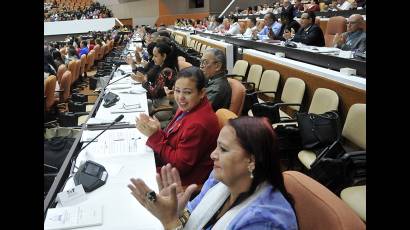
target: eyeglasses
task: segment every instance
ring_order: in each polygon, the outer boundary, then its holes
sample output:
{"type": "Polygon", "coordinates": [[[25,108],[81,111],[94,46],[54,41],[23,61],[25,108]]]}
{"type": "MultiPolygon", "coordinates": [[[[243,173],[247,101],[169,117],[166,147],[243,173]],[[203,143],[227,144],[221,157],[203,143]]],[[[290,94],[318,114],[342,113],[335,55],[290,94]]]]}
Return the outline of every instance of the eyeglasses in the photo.
{"type": "Polygon", "coordinates": [[[209,61],[205,59],[206,60],[201,60],[200,62],[200,66],[207,66],[214,63],[218,63],[216,61],[210,62],[209,61]]]}
{"type": "Polygon", "coordinates": [[[347,24],[355,24],[359,22],[356,21],[347,21],[347,24]]]}

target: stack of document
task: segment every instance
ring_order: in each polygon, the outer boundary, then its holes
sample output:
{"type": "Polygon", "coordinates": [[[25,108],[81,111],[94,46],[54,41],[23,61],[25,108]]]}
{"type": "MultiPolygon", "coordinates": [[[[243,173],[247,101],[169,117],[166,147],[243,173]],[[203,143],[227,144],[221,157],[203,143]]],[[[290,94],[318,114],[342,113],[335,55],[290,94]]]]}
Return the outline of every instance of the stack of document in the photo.
{"type": "Polygon", "coordinates": [[[85,227],[92,226],[98,226],[103,224],[103,208],[102,204],[97,206],[81,206],[71,207],[53,208],[49,208],[47,214],[46,219],[44,223],[44,230],[52,230],[69,229],[85,227]]]}

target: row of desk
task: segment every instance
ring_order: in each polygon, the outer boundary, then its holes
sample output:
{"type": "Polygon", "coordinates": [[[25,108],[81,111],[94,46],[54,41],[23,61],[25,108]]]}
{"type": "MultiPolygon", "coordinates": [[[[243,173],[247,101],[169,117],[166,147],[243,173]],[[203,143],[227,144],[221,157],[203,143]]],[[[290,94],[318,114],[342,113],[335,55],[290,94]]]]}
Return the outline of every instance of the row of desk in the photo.
{"type": "MultiPolygon", "coordinates": [[[[319,12],[315,12],[315,15],[319,17],[324,17],[328,18],[336,16],[339,16],[348,17],[353,14],[358,14],[365,15],[366,13],[366,9],[361,9],[359,10],[349,10],[335,11],[319,12]]],[[[237,15],[238,19],[242,19],[246,18],[251,17],[263,18],[265,14],[258,14],[252,15],[237,15]]],[[[300,17],[300,15],[304,12],[299,12],[297,16],[296,14],[296,17],[300,17]]],[[[280,18],[280,14],[277,14],[276,17],[279,18],[280,18]]]]}
{"type": "MultiPolygon", "coordinates": [[[[62,187],[62,191],[67,191],[75,187],[71,171],[68,166],[68,162],[74,157],[76,169],[87,160],[91,160],[104,166],[109,174],[105,185],[91,192],[86,194],[86,200],[71,207],[88,207],[103,206],[103,224],[99,226],[85,227],[80,229],[119,229],[123,230],[132,229],[163,229],[162,224],[140,204],[131,194],[127,186],[130,182],[130,178],[143,178],[149,187],[158,192],[154,154],[151,148],[145,145],[147,138],[135,128],[135,118],[142,113],[148,114],[148,108],[145,88],[128,77],[118,81],[123,75],[118,71],[113,70],[109,84],[101,93],[87,121],[82,128],[81,138],[77,139],[69,153],[56,179],[60,182],[55,182],[45,200],[44,209],[44,215],[51,208],[56,195],[59,191],[58,187],[62,187]],[[121,114],[125,115],[120,125],[115,125],[100,136],[75,157],[74,149],[80,142],[84,142],[83,146],[104,129],[104,123],[110,123],[121,114]],[[119,95],[120,99],[114,106],[107,108],[102,106],[103,95],[109,92],[119,95]]],[[[126,73],[133,72],[129,65],[119,66],[126,73]]],[[[136,48],[135,44],[124,49],[125,53],[136,48]]],[[[131,41],[140,41],[140,39],[132,39],[131,41]]],[[[59,202],[56,207],[62,207],[59,202]]]]}
{"type": "Polygon", "coordinates": [[[234,61],[238,60],[238,48],[248,48],[272,54],[276,54],[277,52],[281,52],[285,54],[286,58],[295,60],[307,63],[329,69],[339,71],[340,68],[348,67],[356,70],[357,75],[366,78],[366,60],[358,58],[343,58],[338,56],[330,55],[318,52],[313,49],[310,51],[305,50],[307,49],[292,48],[284,46],[278,43],[273,43],[254,41],[247,38],[241,38],[233,36],[226,36],[214,33],[205,32],[194,30],[186,30],[179,28],[178,30],[182,31],[186,36],[192,37],[192,34],[217,41],[221,41],[233,45],[233,51],[234,61]]]}
{"type": "MultiPolygon", "coordinates": [[[[189,44],[190,39],[207,39],[208,44],[214,47],[218,47],[218,44],[233,45],[233,62],[239,59],[245,60],[252,64],[258,64],[262,65],[264,69],[273,69],[279,72],[281,77],[278,89],[278,96],[284,83],[288,77],[298,77],[305,81],[306,85],[306,97],[307,102],[311,101],[314,91],[318,88],[328,88],[337,92],[339,96],[340,102],[339,110],[344,118],[351,105],[357,103],[366,103],[366,62],[361,60],[349,59],[317,53],[305,50],[286,47],[280,45],[243,39],[215,34],[181,29],[168,29],[176,35],[184,37],[183,44],[189,44]],[[358,76],[350,76],[339,73],[339,69],[345,67],[356,68],[358,76]],[[281,52],[285,53],[285,57],[279,57],[274,54],[281,52]]],[[[306,103],[306,109],[310,104],[306,103]]]]}

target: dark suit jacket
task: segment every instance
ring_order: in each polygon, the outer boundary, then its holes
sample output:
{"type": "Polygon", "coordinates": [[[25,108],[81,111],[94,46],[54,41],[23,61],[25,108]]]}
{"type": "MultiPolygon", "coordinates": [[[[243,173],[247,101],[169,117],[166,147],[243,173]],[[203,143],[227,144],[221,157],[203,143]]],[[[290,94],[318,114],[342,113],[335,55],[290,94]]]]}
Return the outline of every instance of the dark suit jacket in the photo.
{"type": "Polygon", "coordinates": [[[307,45],[317,46],[321,47],[325,45],[325,42],[323,33],[320,27],[314,24],[307,28],[307,30],[304,28],[300,28],[297,32],[292,40],[292,41],[296,42],[300,42],[307,45]]]}
{"type": "Polygon", "coordinates": [[[223,108],[229,109],[230,104],[231,100],[231,88],[227,79],[224,73],[220,73],[210,78],[206,87],[206,94],[208,98],[212,105],[213,110],[216,112],[218,109],[223,108]]]}
{"type": "Polygon", "coordinates": [[[210,155],[216,147],[216,141],[220,131],[217,118],[208,100],[205,96],[200,103],[183,117],[180,121],[176,121],[178,116],[183,112],[178,109],[174,117],[167,127],[163,130],[159,130],[149,137],[146,144],[153,149],[161,161],[159,165],[164,164],[171,163],[172,166],[177,168],[181,177],[182,185],[189,185],[193,183],[202,184],[208,177],[213,167],[213,162],[210,155]]]}
{"type": "Polygon", "coordinates": [[[284,41],[287,39],[283,38],[283,34],[285,30],[286,29],[290,31],[291,31],[291,28],[293,28],[295,32],[299,31],[300,27],[300,24],[295,20],[293,20],[287,24],[282,24],[281,30],[280,30],[279,34],[278,39],[284,41]]]}

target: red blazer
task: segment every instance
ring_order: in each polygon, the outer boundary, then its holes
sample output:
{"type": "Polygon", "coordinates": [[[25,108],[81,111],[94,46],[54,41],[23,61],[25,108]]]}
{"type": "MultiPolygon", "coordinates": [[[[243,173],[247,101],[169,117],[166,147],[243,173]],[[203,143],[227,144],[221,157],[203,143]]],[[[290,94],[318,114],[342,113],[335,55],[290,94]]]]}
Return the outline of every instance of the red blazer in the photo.
{"type": "Polygon", "coordinates": [[[216,142],[220,131],[217,118],[208,100],[205,96],[198,105],[183,117],[179,122],[175,119],[183,112],[178,109],[174,117],[167,127],[163,130],[159,130],[149,137],[146,144],[151,147],[159,159],[164,164],[171,163],[172,166],[177,168],[179,172],[183,186],[189,185],[194,183],[199,184],[203,184],[213,167],[213,162],[209,156],[216,147],[216,142]]]}

